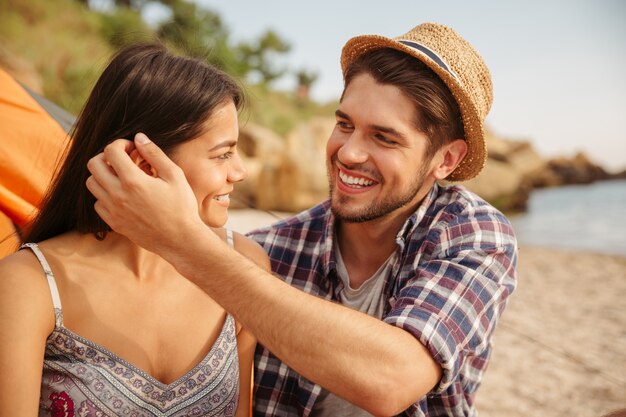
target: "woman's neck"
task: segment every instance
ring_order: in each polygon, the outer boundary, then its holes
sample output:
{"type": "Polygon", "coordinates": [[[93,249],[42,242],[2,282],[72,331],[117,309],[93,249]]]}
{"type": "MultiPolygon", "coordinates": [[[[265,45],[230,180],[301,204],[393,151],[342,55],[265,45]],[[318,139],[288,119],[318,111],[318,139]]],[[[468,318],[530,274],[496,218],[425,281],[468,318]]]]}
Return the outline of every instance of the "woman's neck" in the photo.
{"type": "Polygon", "coordinates": [[[174,268],[161,257],[140,247],[124,236],[115,232],[108,232],[105,238],[100,240],[90,233],[83,234],[76,232],[71,232],[47,241],[54,246],[57,253],[62,256],[70,256],[80,258],[82,261],[92,263],[96,262],[113,271],[124,270],[139,281],[144,281],[165,274],[176,272],[174,268]]]}

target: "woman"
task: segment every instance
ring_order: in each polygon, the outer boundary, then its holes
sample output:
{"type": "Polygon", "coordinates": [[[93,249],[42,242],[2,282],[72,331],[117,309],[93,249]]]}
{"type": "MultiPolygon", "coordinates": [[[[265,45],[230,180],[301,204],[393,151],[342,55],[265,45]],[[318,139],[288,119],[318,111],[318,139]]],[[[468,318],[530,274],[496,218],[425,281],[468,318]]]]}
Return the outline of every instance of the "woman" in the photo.
{"type": "MultiPolygon", "coordinates": [[[[144,132],[181,167],[196,195],[202,220],[210,226],[220,228],[227,221],[227,210],[234,183],[243,180],[247,174],[237,152],[237,112],[243,101],[242,91],[230,77],[201,61],[172,55],[161,45],[136,45],[125,48],[116,55],[97,82],[77,122],[67,157],[25,239],[24,249],[0,261],[0,415],[23,416],[41,415],[64,416],[121,415],[125,416],[248,415],[251,372],[255,339],[216,303],[182,276],[169,263],[110,230],[93,209],[95,200],[86,189],[87,161],[115,139],[144,132]]],[[[264,268],[270,267],[263,249],[244,237],[218,228],[221,237],[264,268]]],[[[131,155],[147,173],[155,173],[136,153],[131,155]]]]}

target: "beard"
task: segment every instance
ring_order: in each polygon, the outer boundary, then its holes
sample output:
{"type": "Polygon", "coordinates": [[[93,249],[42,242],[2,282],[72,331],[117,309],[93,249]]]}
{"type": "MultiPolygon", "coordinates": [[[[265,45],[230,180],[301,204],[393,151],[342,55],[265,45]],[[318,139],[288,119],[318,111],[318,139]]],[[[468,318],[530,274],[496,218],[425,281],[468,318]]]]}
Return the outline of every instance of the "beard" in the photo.
{"type": "Polygon", "coordinates": [[[412,202],[420,191],[424,183],[428,166],[429,165],[424,163],[413,180],[405,190],[387,193],[383,198],[372,201],[369,206],[359,209],[350,209],[351,199],[349,196],[335,195],[335,187],[331,178],[329,178],[329,184],[331,204],[331,210],[336,219],[340,220],[347,223],[363,223],[381,218],[412,202]]]}

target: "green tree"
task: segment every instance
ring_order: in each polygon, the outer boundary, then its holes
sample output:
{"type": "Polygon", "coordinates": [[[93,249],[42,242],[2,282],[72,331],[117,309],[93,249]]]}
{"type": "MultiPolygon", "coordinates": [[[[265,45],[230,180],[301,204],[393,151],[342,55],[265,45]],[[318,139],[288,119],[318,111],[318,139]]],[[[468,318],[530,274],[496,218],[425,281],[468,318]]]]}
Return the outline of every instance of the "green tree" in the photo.
{"type": "Polygon", "coordinates": [[[298,82],[296,92],[296,96],[300,99],[307,101],[310,99],[310,88],[318,78],[319,74],[317,73],[303,68],[299,70],[295,73],[298,82]]]}
{"type": "Polygon", "coordinates": [[[238,45],[237,50],[241,60],[246,69],[247,74],[251,73],[258,77],[261,84],[268,85],[285,74],[287,70],[286,68],[276,68],[273,62],[280,55],[288,52],[291,48],[290,44],[283,40],[277,33],[272,30],[268,30],[256,41],[252,43],[242,43],[238,45]]]}
{"type": "Polygon", "coordinates": [[[246,68],[236,56],[233,50],[229,45],[229,34],[219,15],[213,12],[199,8],[196,4],[183,0],[168,0],[163,2],[169,6],[172,12],[171,19],[161,24],[157,31],[159,37],[176,49],[190,55],[204,59],[227,72],[241,76],[245,75],[246,68]]]}
{"type": "Polygon", "coordinates": [[[101,13],[100,16],[102,34],[110,44],[116,49],[135,42],[151,40],[155,37],[153,32],[142,19],[140,13],[133,9],[125,7],[120,7],[109,13],[101,13]]]}
{"type": "MultiPolygon", "coordinates": [[[[131,8],[136,10],[140,10],[142,6],[150,1],[150,0],[111,0],[114,5],[118,7],[122,7],[131,8]]],[[[91,0],[76,0],[80,3],[90,8],[92,2],[91,0]]],[[[159,0],[151,0],[153,1],[161,1],[159,0]]]]}
{"type": "MultiPolygon", "coordinates": [[[[233,45],[230,40],[230,33],[217,13],[203,8],[188,0],[111,0],[116,7],[112,12],[102,14],[102,32],[112,46],[118,48],[133,42],[150,39],[153,35],[145,22],[141,20],[141,9],[150,3],[160,3],[171,11],[171,17],[160,24],[156,30],[156,36],[174,49],[182,53],[203,59],[231,74],[241,77],[246,77],[250,81],[256,81],[263,86],[267,86],[287,72],[286,68],[275,65],[276,58],[290,50],[290,45],[275,32],[271,30],[266,31],[256,40],[233,45]]],[[[89,5],[89,0],[77,0],[78,2],[89,5]]]]}

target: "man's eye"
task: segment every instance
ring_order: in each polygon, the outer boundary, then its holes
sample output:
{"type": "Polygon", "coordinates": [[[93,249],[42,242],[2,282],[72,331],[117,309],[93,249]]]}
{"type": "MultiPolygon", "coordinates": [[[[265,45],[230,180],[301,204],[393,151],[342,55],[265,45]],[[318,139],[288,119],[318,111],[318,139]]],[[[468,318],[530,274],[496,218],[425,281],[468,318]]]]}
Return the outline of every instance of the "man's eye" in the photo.
{"type": "Polygon", "coordinates": [[[394,141],[381,134],[376,134],[374,137],[381,142],[386,143],[384,144],[394,145],[398,143],[394,141]]]}
{"type": "Polygon", "coordinates": [[[347,130],[352,129],[352,127],[349,123],[342,121],[337,121],[337,122],[336,126],[343,130],[347,130]]]}
{"type": "Polygon", "coordinates": [[[229,159],[233,156],[233,152],[231,151],[230,151],[218,156],[218,159],[225,160],[229,159]]]}

